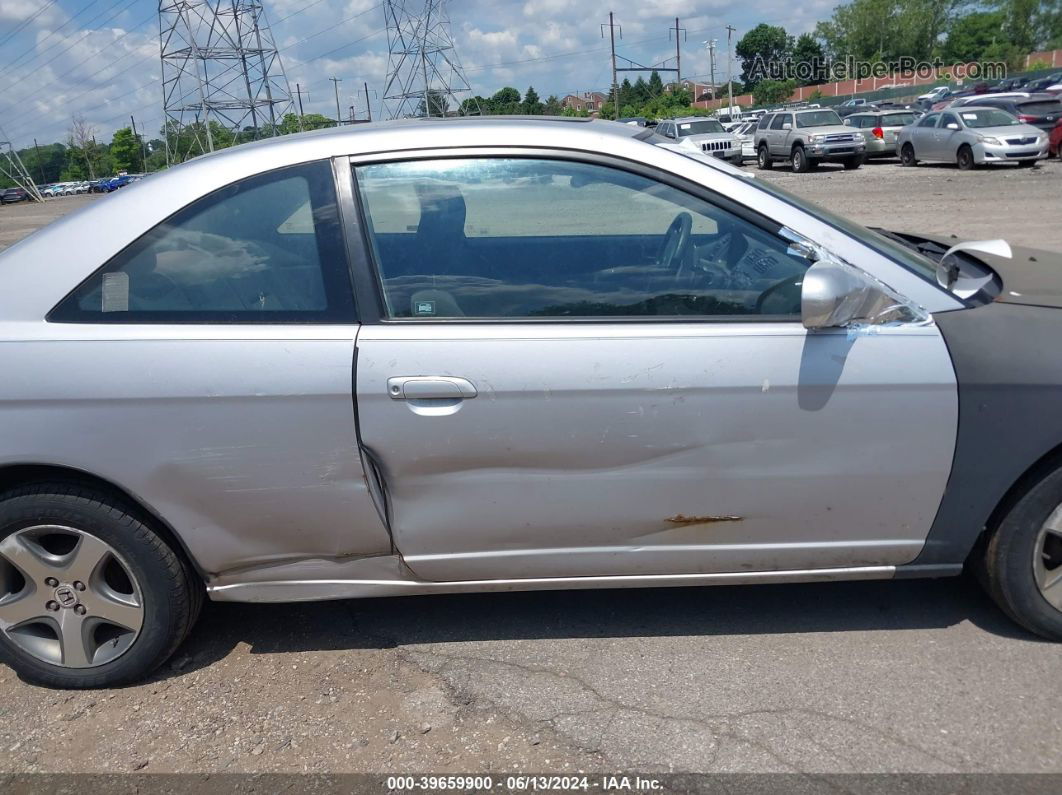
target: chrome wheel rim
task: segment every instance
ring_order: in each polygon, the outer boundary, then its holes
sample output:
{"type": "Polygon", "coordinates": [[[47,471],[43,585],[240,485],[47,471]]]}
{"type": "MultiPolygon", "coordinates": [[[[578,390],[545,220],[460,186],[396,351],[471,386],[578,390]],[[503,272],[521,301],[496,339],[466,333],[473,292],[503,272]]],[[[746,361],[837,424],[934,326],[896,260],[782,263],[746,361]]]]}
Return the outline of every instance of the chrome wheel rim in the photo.
{"type": "Polygon", "coordinates": [[[63,525],[37,525],[14,532],[0,541],[0,629],[11,642],[38,660],[67,668],[91,668],[114,661],[130,648],[140,633],[144,615],[142,591],[130,567],[110,545],[89,533],[63,525]]]}
{"type": "Polygon", "coordinates": [[[1034,549],[1033,572],[1037,588],[1046,601],[1057,610],[1062,611],[1062,504],[1048,518],[1040,530],[1034,549]]]}

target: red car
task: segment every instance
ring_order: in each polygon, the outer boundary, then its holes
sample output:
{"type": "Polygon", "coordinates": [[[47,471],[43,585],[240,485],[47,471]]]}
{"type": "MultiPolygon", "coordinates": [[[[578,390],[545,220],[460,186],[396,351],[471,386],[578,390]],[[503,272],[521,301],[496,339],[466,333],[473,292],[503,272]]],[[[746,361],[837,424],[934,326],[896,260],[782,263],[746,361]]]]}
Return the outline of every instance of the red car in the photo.
{"type": "Polygon", "coordinates": [[[1054,155],[1062,159],[1062,118],[1060,118],[1052,129],[1049,138],[1049,155],[1054,155]]]}

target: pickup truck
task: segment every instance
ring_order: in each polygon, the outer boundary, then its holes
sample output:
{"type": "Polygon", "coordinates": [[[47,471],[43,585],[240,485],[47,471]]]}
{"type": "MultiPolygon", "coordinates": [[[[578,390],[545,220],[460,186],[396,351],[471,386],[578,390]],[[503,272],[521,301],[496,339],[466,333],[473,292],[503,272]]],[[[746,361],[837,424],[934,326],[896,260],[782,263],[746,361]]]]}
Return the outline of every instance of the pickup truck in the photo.
{"type": "Polygon", "coordinates": [[[759,120],[754,139],[759,169],[771,169],[775,160],[790,161],[793,172],[804,173],[824,162],[841,162],[847,170],[858,169],[865,159],[865,142],[861,134],[845,126],[835,111],[828,109],[805,109],[807,110],[784,111],[766,115],[759,120]]]}

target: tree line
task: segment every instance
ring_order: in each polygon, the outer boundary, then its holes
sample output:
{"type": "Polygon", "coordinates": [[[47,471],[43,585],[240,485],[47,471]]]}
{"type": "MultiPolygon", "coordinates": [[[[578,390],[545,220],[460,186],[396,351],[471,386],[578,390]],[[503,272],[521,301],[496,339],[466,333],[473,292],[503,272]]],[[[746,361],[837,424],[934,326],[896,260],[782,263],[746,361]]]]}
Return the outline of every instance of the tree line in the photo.
{"type": "Polygon", "coordinates": [[[827,65],[846,59],[868,63],[892,63],[904,57],[931,64],[938,59],[946,65],[975,62],[1003,62],[1012,70],[1021,70],[1028,52],[1062,47],[1062,4],[1057,0],[986,0],[977,3],[966,0],[854,0],[836,7],[829,19],[818,22],[813,32],[794,37],[781,26],[761,24],[747,32],[737,43],[735,53],[741,61],[743,93],[752,93],[757,103],[767,104],[787,98],[797,86],[828,83],[827,65]],[[761,64],[790,67],[785,78],[763,73],[761,64]]]}

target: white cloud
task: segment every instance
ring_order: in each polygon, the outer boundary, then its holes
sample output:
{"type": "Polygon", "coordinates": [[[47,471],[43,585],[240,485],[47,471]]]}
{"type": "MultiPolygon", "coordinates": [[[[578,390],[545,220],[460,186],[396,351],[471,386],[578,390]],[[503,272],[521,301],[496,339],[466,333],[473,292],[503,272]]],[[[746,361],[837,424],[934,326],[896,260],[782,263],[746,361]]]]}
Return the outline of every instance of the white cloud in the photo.
{"type": "MultiPolygon", "coordinates": [[[[600,32],[611,9],[624,32],[616,51],[641,63],[652,64],[674,56],[674,43],[667,33],[677,15],[689,33],[682,45],[683,75],[700,77],[709,71],[702,40],[718,38],[717,77],[722,79],[726,61],[726,22],[738,27],[734,41],[760,21],[783,25],[793,34],[811,29],[816,21],[827,17],[839,0],[814,0],[793,6],[788,0],[760,0],[754,8],[735,7],[727,0],[582,0],[525,0],[516,3],[493,0],[455,0],[448,5],[458,57],[476,94],[489,95],[508,84],[522,91],[532,84],[542,97],[576,90],[607,89],[610,72],[608,41],[600,32]]],[[[110,29],[53,31],[79,9],[78,0],[61,0],[0,49],[0,66],[36,46],[37,55],[0,74],[0,116],[9,135],[20,143],[63,139],[72,113],[83,113],[98,126],[104,140],[134,112],[153,135],[162,119],[160,73],[156,22],[151,22],[123,36],[146,13],[151,3],[110,22],[110,29]],[[48,60],[69,44],[71,49],[47,65],[48,60]]],[[[361,84],[368,81],[371,91],[382,93],[388,63],[384,13],[377,0],[268,0],[267,11],[292,90],[299,82],[307,112],[336,113],[331,76],[340,78],[341,105],[363,107],[361,84]]],[[[42,8],[46,0],[0,0],[0,30],[13,28],[42,8]]],[[[90,11],[77,21],[93,18],[90,11]]]]}

